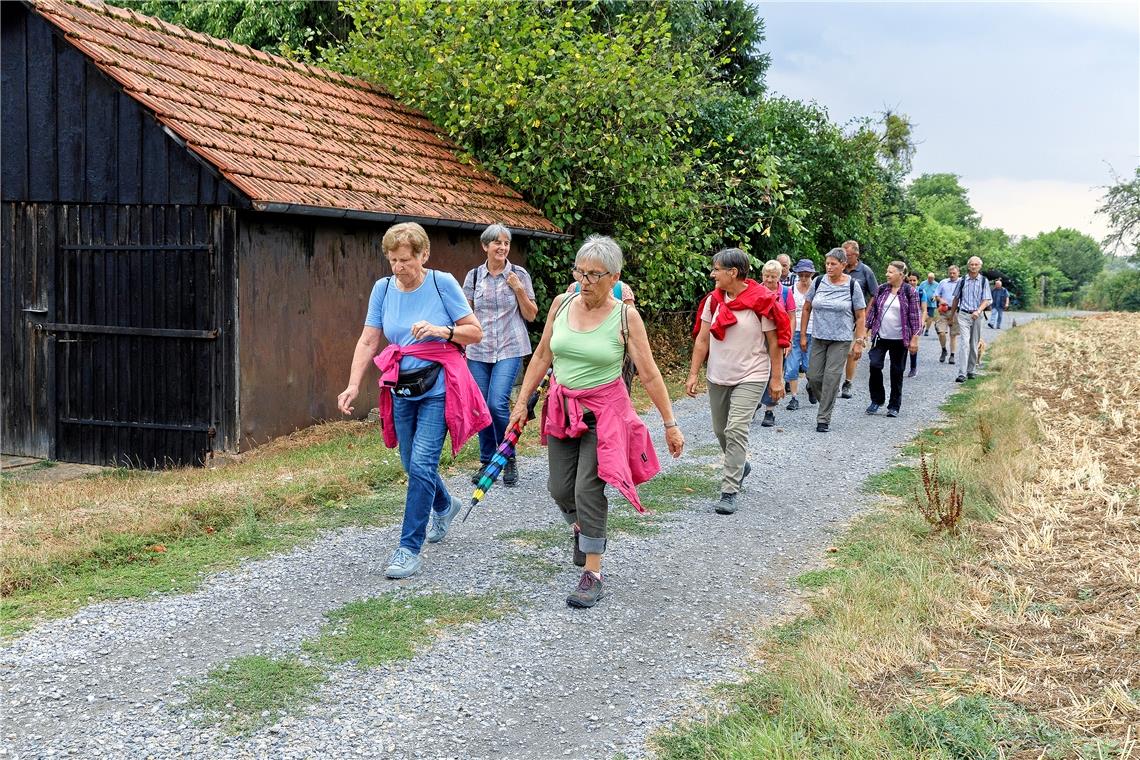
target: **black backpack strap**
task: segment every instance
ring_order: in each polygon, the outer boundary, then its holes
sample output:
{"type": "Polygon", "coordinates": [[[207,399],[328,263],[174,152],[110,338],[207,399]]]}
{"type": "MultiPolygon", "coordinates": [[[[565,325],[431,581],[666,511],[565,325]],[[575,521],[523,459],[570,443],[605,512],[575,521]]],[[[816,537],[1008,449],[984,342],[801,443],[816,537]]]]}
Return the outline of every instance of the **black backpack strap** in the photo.
{"type": "Polygon", "coordinates": [[[856,307],[854,307],[854,301],[853,299],[855,282],[852,276],[848,275],[849,277],[849,300],[851,305],[851,309],[853,318],[856,318],[856,307]]]}
{"type": "Polygon", "coordinates": [[[383,325],[384,311],[386,303],[386,298],[392,277],[389,276],[381,279],[385,286],[383,287],[380,310],[381,321],[383,325]]]}
{"type": "Polygon", "coordinates": [[[432,274],[433,283],[446,313],[448,318],[454,327],[455,321],[452,316],[438,284],[437,273],[435,269],[431,270],[432,274]]]}

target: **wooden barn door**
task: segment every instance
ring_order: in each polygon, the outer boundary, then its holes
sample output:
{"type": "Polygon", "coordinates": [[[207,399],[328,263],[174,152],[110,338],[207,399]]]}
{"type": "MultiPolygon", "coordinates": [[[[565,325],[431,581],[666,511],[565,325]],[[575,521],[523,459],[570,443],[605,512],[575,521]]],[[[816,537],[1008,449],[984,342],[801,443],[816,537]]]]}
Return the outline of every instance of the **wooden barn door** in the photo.
{"type": "Polygon", "coordinates": [[[86,205],[59,207],[58,242],[54,271],[55,308],[51,317],[36,326],[45,338],[54,368],[54,411],[58,460],[149,467],[200,463],[211,447],[217,424],[220,362],[217,223],[219,210],[198,206],[150,206],[86,205]]]}

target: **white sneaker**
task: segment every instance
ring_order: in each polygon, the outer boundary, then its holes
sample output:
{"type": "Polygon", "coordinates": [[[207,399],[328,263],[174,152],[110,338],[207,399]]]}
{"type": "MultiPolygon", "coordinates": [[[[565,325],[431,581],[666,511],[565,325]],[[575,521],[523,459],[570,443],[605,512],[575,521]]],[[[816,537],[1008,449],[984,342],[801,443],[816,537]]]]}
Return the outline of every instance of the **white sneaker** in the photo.
{"type": "Polygon", "coordinates": [[[445,537],[447,533],[451,522],[462,507],[462,502],[455,497],[451,497],[451,505],[446,511],[441,513],[433,510],[431,514],[430,525],[426,540],[430,543],[436,543],[442,541],[445,537]]]}
{"type": "Polygon", "coordinates": [[[422,558],[405,547],[399,547],[392,555],[385,573],[386,577],[392,579],[403,579],[415,574],[422,568],[422,558]]]}

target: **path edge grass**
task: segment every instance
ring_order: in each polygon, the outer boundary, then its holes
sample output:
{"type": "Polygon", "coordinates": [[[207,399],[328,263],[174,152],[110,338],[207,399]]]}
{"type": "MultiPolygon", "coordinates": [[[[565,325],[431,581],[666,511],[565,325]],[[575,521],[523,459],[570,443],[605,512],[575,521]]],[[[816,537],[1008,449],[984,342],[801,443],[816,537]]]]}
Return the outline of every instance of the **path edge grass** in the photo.
{"type": "Polygon", "coordinates": [[[1047,747],[1045,757],[1099,757],[1105,747],[1080,745],[1080,739],[1050,726],[1010,704],[969,696],[949,705],[918,705],[897,698],[920,683],[928,643],[925,632],[947,620],[948,601],[960,598],[964,584],[956,569],[976,554],[968,526],[993,517],[1012,497],[1012,485],[1032,476],[1037,425],[1026,399],[1016,392],[1016,383],[1031,369],[1034,329],[1029,325],[1011,333],[990,352],[987,375],[967,383],[942,406],[947,420],[921,432],[902,452],[907,460],[869,478],[863,489],[880,497],[877,507],[854,520],[823,566],[793,579],[808,597],[808,612],[761,633],[757,653],[766,665],[738,684],[720,687],[714,706],[651,738],[658,756],[667,760],[746,757],[891,758],[998,757],[997,741],[1047,747]],[[964,530],[957,538],[943,533],[933,536],[914,506],[913,489],[921,483],[916,455],[921,446],[928,458],[939,457],[944,482],[954,479],[966,488],[964,530]]]}

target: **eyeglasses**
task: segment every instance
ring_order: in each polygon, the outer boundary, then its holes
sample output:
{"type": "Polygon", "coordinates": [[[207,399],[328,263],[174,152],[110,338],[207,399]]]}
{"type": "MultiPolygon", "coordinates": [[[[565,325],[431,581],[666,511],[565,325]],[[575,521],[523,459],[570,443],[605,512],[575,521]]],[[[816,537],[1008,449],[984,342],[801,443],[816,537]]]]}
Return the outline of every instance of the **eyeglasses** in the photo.
{"type": "Polygon", "coordinates": [[[612,273],[604,271],[603,272],[583,271],[574,266],[571,271],[572,274],[575,279],[580,281],[584,280],[590,284],[595,284],[602,278],[612,273]]]}

